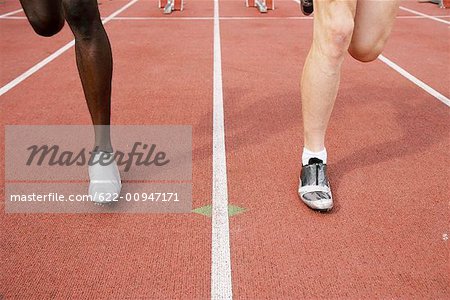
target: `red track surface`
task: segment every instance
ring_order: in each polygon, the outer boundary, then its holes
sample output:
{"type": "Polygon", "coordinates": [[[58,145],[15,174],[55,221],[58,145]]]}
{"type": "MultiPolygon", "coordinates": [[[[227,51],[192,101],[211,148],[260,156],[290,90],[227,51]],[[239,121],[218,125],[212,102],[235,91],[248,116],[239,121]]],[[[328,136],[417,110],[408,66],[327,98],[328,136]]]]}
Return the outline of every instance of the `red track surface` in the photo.
{"type": "MultiPolygon", "coordinates": [[[[302,135],[298,81],[301,69],[310,44],[312,29],[312,19],[285,19],[301,16],[296,2],[276,1],[277,10],[262,16],[254,9],[246,9],[240,1],[220,1],[220,16],[249,16],[253,19],[221,19],[222,62],[229,201],[248,210],[230,219],[231,254],[233,295],[236,299],[286,298],[447,298],[449,294],[449,246],[442,236],[449,233],[449,108],[381,62],[362,64],[348,58],[343,71],[342,86],[330,126],[328,137],[331,178],[337,207],[332,214],[313,213],[300,203],[296,194],[302,135]]],[[[198,214],[170,215],[91,215],[5,214],[2,208],[0,237],[2,264],[1,294],[9,298],[201,298],[210,297],[211,239],[211,220],[198,214]]],[[[113,98],[113,124],[189,124],[193,126],[193,207],[200,207],[211,203],[212,152],[213,2],[188,0],[182,13],[176,12],[168,18],[191,17],[209,17],[203,20],[181,19],[112,20],[106,26],[113,48],[114,61],[113,98]]],[[[73,49],[71,49],[2,96],[0,100],[2,126],[9,124],[90,124],[76,70],[73,49]]],[[[399,19],[384,55],[449,98],[448,25],[427,19],[399,19]]],[[[36,37],[25,19],[1,19],[0,86],[4,85],[71,40],[67,26],[59,36],[49,39],[36,37]]],[[[117,17],[162,17],[155,1],[139,1],[117,17]]],[[[449,13],[430,4],[418,4],[408,1],[401,5],[437,17],[449,13]]],[[[128,1],[101,1],[102,16],[108,16],[128,1]]],[[[18,1],[7,1],[0,5],[0,14],[20,9],[18,1]]],[[[0,198],[4,198],[4,159],[2,155],[0,173],[2,180],[0,198]]],[[[0,134],[0,148],[4,149],[4,130],[0,134]]],[[[413,16],[409,12],[399,11],[400,16],[413,16]]]]}

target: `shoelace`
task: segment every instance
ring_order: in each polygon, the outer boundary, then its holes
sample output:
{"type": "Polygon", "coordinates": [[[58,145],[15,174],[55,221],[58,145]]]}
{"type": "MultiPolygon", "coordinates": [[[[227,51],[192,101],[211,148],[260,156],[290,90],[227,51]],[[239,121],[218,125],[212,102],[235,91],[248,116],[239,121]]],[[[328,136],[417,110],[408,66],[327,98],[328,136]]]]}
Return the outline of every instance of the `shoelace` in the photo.
{"type": "Polygon", "coordinates": [[[319,166],[319,164],[315,164],[316,168],[316,185],[319,185],[319,181],[318,179],[319,175],[318,177],[319,171],[320,164],[319,166]]]}

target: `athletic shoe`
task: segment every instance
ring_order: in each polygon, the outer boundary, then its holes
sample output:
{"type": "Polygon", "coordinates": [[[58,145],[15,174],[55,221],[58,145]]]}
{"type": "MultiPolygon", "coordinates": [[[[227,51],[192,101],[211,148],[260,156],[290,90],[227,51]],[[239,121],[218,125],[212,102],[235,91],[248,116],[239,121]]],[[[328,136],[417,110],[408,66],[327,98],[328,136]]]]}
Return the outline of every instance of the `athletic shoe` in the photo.
{"type": "Polygon", "coordinates": [[[299,196],[304,203],[313,210],[324,211],[330,211],[333,207],[333,201],[329,182],[326,173],[327,169],[327,165],[322,163],[324,162],[317,158],[311,158],[308,163],[309,164],[302,167],[298,192],[299,196]]]}
{"type": "MultiPolygon", "coordinates": [[[[117,164],[114,160],[112,162],[104,166],[98,163],[89,166],[89,175],[90,179],[89,190],[89,194],[92,198],[92,201],[99,204],[109,203],[117,200],[119,196],[122,187],[120,175],[117,164]]],[[[105,152],[98,152],[94,157],[94,162],[98,162],[100,155],[105,152]]]]}
{"type": "Polygon", "coordinates": [[[304,15],[308,16],[313,13],[313,0],[300,0],[300,6],[302,11],[304,15]]]}

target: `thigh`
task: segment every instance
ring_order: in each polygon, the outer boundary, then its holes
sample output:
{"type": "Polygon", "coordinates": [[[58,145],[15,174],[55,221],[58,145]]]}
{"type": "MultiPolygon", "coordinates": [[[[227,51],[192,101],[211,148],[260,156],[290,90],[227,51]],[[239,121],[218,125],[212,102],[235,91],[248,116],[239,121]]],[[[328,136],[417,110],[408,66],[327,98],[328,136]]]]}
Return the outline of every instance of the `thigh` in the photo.
{"type": "Polygon", "coordinates": [[[378,44],[384,45],[390,34],[396,17],[399,4],[399,0],[358,0],[355,18],[355,26],[351,44],[351,47],[356,47],[360,46],[364,48],[369,48],[378,44]]]}
{"type": "Polygon", "coordinates": [[[323,22],[340,19],[340,17],[346,17],[351,16],[353,20],[355,16],[357,4],[357,0],[314,0],[314,20],[319,22],[323,22]]]}

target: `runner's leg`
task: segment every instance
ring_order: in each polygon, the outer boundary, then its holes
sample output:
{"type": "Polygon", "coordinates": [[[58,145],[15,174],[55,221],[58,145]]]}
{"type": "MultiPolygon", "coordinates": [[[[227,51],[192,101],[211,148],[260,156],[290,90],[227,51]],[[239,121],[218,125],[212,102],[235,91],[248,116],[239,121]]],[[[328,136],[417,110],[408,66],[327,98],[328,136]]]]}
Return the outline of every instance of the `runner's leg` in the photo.
{"type": "Polygon", "coordinates": [[[324,149],[325,145],[324,143],[327,126],[337,94],[340,80],[340,72],[341,66],[351,41],[354,27],[354,18],[356,10],[356,0],[347,1],[321,0],[317,0],[315,4],[313,43],[305,63],[301,83],[302,105],[302,110],[304,126],[304,147],[314,152],[318,152],[324,149]]]}
{"type": "Polygon", "coordinates": [[[349,53],[356,59],[360,61],[367,62],[375,60],[378,56],[382,52],[390,34],[396,17],[399,5],[399,0],[383,0],[375,1],[359,0],[357,6],[355,21],[355,27],[349,49],[349,53]]]}
{"type": "MultiPolygon", "coordinates": [[[[75,48],[77,65],[83,88],[87,103],[91,116],[94,125],[110,125],[111,97],[111,85],[113,64],[110,44],[102,23],[98,9],[97,0],[62,0],[65,17],[75,37],[75,48]]],[[[112,150],[110,139],[109,126],[95,126],[96,140],[96,146],[103,151],[111,152],[112,150]]]]}

